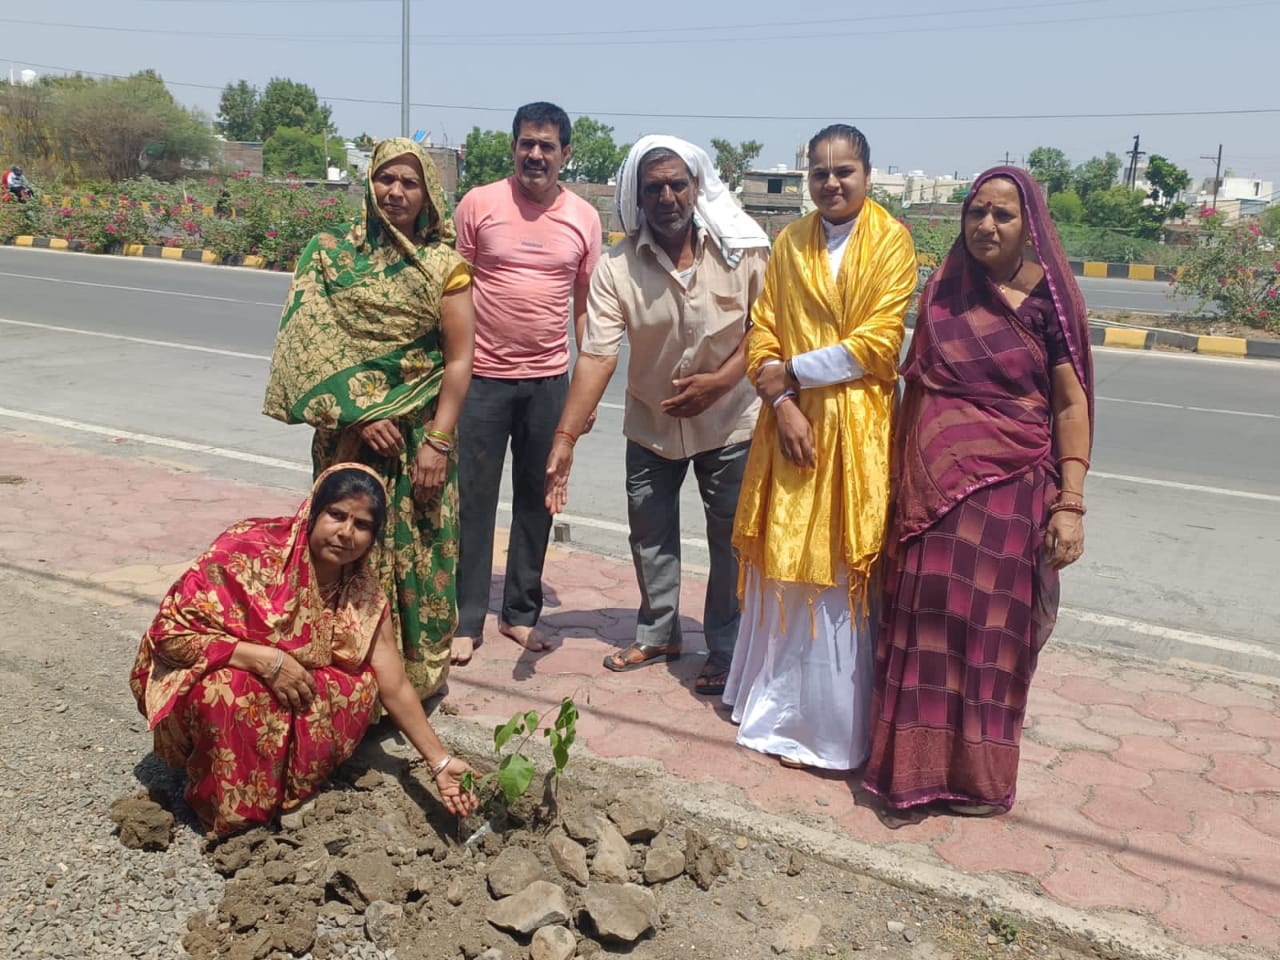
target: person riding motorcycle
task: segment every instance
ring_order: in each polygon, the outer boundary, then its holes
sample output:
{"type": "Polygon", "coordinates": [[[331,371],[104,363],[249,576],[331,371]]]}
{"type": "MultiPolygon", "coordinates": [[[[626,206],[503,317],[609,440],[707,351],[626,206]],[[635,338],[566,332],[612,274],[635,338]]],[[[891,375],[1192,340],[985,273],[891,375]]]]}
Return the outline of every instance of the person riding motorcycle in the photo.
{"type": "Polygon", "coordinates": [[[21,165],[14,165],[3,174],[3,183],[4,191],[20,202],[27,201],[32,195],[32,190],[24,176],[21,165]]]}

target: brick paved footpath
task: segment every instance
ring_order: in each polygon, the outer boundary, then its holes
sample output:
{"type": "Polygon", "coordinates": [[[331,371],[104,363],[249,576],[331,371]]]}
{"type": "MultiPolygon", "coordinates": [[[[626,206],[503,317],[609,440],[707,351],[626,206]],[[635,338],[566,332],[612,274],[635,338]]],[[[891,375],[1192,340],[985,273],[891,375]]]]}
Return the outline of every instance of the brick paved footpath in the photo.
{"type": "MultiPolygon", "coordinates": [[[[743,803],[775,816],[790,817],[935,867],[1009,879],[1059,904],[1125,925],[1143,921],[1175,940],[1220,955],[1278,956],[1280,948],[1280,689],[1236,677],[1113,657],[1051,641],[1033,683],[1016,809],[993,820],[938,816],[890,828],[849,777],[783,769],[773,760],[734,745],[734,728],[716,702],[691,693],[701,655],[618,675],[601,669],[602,656],[630,641],[638,592],[629,562],[553,547],[547,566],[546,628],[554,632],[554,650],[540,656],[525,653],[491,627],[473,662],[450,677],[449,699],[463,717],[494,719],[575,696],[580,707],[579,744],[601,758],[643,757],[658,761],[676,778],[734,788],[743,803]]],[[[300,494],[224,480],[123,456],[105,444],[101,453],[15,433],[0,433],[0,474],[19,474],[24,482],[0,487],[0,566],[5,574],[52,576],[58,587],[109,605],[137,603],[139,627],[175,575],[227,524],[242,517],[292,513],[300,494]]],[[[702,579],[686,575],[682,603],[687,615],[701,612],[702,579]]],[[[686,645],[691,654],[704,650],[697,622],[686,615],[686,645]]]]}

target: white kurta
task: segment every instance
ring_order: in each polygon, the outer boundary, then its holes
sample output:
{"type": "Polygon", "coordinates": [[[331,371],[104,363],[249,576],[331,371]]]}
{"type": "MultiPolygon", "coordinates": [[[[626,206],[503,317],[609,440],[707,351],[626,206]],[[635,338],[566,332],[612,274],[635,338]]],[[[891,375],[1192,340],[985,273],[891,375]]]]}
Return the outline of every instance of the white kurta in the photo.
{"type": "Polygon", "coordinates": [[[871,693],[874,660],[870,617],[861,636],[851,611],[847,581],[816,593],[814,585],[762,583],[756,571],[748,569],[738,637],[723,701],[733,707],[732,720],[739,724],[737,742],[748,748],[798,761],[808,766],[836,770],[851,770],[860,767],[868,755],[871,693]]]}

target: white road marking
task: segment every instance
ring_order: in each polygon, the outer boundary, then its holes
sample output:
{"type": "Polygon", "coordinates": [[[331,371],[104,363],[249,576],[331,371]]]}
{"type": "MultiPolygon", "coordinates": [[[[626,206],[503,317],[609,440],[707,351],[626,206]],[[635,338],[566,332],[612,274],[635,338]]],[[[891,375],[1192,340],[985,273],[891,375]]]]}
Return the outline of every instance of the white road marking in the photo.
{"type": "Polygon", "coordinates": [[[1280,651],[1240,641],[1148,623],[1127,618],[1078,610],[1061,606],[1059,613],[1084,623],[1100,626],[1118,628],[1142,635],[1225,652],[1280,661],[1280,651]]]}
{"type": "Polygon", "coordinates": [[[1195,484],[1159,479],[1116,474],[1090,470],[1088,476],[1090,480],[1104,480],[1153,486],[1184,491],[1268,502],[1280,503],[1280,495],[1195,484]]]}
{"type": "Polygon", "coordinates": [[[269,361],[269,356],[181,343],[128,336],[38,323],[0,318],[0,324],[33,328],[47,331],[80,335],[183,350],[226,356],[236,358],[269,361]]]}
{"type": "Polygon", "coordinates": [[[1280,414],[1183,405],[1171,403],[1097,396],[1095,400],[1105,402],[1145,406],[1202,413],[1280,420],[1280,414]]]}
{"type": "Polygon", "coordinates": [[[232,449],[129,431],[58,417],[0,407],[0,417],[58,427],[85,433],[208,455],[294,472],[311,474],[311,466],[290,461],[232,449]]]}
{"type": "Polygon", "coordinates": [[[173,290],[103,283],[6,272],[0,272],[0,277],[38,281],[47,283],[72,285],[178,297],[219,302],[244,304],[283,308],[283,301],[262,302],[229,297],[206,295],[173,290]]]}

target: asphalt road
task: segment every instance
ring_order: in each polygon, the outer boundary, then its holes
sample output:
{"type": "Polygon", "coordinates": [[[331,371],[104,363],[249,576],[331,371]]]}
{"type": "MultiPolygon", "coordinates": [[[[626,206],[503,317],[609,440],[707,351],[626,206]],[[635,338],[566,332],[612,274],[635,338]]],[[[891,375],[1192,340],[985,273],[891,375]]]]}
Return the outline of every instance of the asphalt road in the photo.
{"type": "MultiPolygon", "coordinates": [[[[1172,354],[1100,350],[1096,352],[1098,427],[1090,485],[1087,557],[1065,577],[1058,639],[1128,650],[1159,658],[1177,658],[1280,677],[1280,397],[1280,363],[1231,361],[1172,354]]],[[[277,424],[259,413],[269,355],[287,283],[285,276],[178,263],[128,260],[0,248],[0,428],[299,491],[308,486],[308,429],[277,424]]],[[[580,443],[567,520],[574,544],[617,555],[626,554],[621,425],[622,377],[611,386],[595,432],[580,443]]],[[[686,562],[705,564],[700,503],[691,479],[681,505],[686,562]]],[[[1123,291],[1128,281],[1093,281],[1123,291]]]]}

